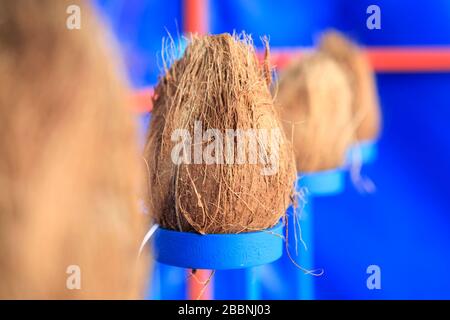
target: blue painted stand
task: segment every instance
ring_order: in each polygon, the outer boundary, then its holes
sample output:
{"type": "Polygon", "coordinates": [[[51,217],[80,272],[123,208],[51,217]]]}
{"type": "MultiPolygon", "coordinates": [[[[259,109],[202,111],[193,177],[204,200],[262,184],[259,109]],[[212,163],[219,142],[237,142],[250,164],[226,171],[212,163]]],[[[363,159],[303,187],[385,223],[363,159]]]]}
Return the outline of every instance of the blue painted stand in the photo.
{"type": "Polygon", "coordinates": [[[164,264],[154,261],[153,270],[148,293],[146,298],[153,300],[184,300],[187,298],[186,294],[187,290],[186,281],[187,276],[185,269],[164,264]]]}
{"type": "Polygon", "coordinates": [[[256,300],[261,299],[261,288],[260,279],[261,277],[260,272],[261,266],[252,267],[243,269],[223,270],[216,271],[213,281],[214,281],[214,298],[218,300],[256,300]]]}
{"type": "Polygon", "coordinates": [[[156,231],[153,239],[154,255],[156,261],[154,279],[150,296],[154,299],[185,299],[186,288],[180,285],[180,276],[187,278],[184,268],[193,269],[204,269],[217,270],[214,279],[214,298],[219,299],[256,299],[260,298],[259,285],[258,266],[276,261],[282,256],[284,239],[283,234],[284,226],[281,222],[274,227],[263,231],[235,234],[218,234],[200,235],[195,233],[181,232],[160,228],[156,231]]]}
{"type": "Polygon", "coordinates": [[[328,196],[335,195],[343,191],[345,184],[345,172],[341,169],[333,170],[310,174],[303,176],[299,176],[298,182],[296,188],[298,192],[304,191],[303,201],[298,197],[299,207],[297,208],[289,207],[287,211],[288,221],[288,246],[291,259],[287,254],[286,249],[282,259],[261,268],[260,272],[262,287],[262,299],[294,299],[311,300],[315,298],[314,287],[314,276],[305,273],[295,266],[291,258],[304,269],[311,270],[318,268],[314,263],[314,237],[313,235],[314,217],[312,213],[312,202],[315,197],[328,196]],[[307,251],[299,240],[300,234],[307,247],[307,251]],[[295,224],[294,215],[299,219],[300,228],[295,224]],[[306,203],[302,209],[301,204],[306,200],[306,203]],[[297,244],[298,256],[296,253],[296,242],[297,244]],[[297,235],[297,242],[295,238],[295,231],[297,235]]]}

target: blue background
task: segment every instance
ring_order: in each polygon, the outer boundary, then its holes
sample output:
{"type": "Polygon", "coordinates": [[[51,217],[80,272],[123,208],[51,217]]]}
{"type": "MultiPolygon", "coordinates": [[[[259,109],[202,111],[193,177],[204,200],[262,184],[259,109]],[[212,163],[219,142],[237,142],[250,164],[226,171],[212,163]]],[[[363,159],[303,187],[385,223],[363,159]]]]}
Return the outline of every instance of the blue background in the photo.
{"type": "MultiPolygon", "coordinates": [[[[450,73],[395,74],[377,74],[384,123],[382,136],[379,142],[379,156],[376,163],[365,168],[365,174],[371,177],[377,185],[377,192],[372,195],[361,195],[348,182],[346,192],[340,196],[318,199],[315,203],[314,231],[315,265],[325,269],[325,275],[314,279],[317,298],[322,299],[445,299],[450,299],[450,116],[450,73]],[[368,290],[366,286],[366,268],[373,263],[381,267],[382,290],[368,290]]],[[[338,28],[363,45],[450,45],[450,0],[421,1],[310,0],[298,1],[254,1],[236,0],[218,1],[210,0],[210,31],[214,33],[243,31],[253,34],[256,43],[259,36],[268,35],[272,46],[311,46],[321,31],[331,27],[338,28]],[[375,3],[381,7],[381,30],[367,30],[366,25],[366,7],[375,3]]],[[[169,33],[175,36],[183,31],[182,1],[130,0],[97,0],[99,6],[111,24],[121,42],[131,81],[136,88],[155,84],[160,70],[161,38],[169,33]]]]}

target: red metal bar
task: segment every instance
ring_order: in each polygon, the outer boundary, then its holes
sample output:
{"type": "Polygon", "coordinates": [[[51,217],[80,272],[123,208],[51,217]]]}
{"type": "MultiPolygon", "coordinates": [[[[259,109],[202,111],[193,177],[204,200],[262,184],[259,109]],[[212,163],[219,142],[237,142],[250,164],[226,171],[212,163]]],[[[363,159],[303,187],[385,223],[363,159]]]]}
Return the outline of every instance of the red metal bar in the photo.
{"type": "Polygon", "coordinates": [[[199,269],[195,271],[195,274],[191,274],[191,270],[189,270],[188,281],[188,300],[212,300],[213,295],[212,292],[212,282],[211,280],[212,274],[210,270],[201,270],[199,269]]]}
{"type": "MultiPolygon", "coordinates": [[[[297,48],[279,48],[270,50],[270,61],[271,65],[277,69],[282,69],[294,58],[300,58],[312,49],[299,47],[297,48]]],[[[258,51],[257,54],[259,59],[263,62],[265,53],[264,51],[258,51]]]]}
{"type": "Polygon", "coordinates": [[[184,0],[183,17],[184,15],[184,33],[190,33],[207,34],[208,32],[209,26],[208,11],[209,13],[208,4],[208,0],[184,0]]]}
{"type": "MultiPolygon", "coordinates": [[[[450,71],[450,47],[371,47],[364,50],[375,71],[380,72],[443,72],[450,71]]],[[[312,49],[302,48],[287,48],[283,49],[275,49],[271,51],[271,64],[279,69],[284,67],[295,57],[300,57],[305,53],[312,49]]],[[[261,52],[258,56],[262,59],[263,54],[261,52]]]]}
{"type": "MultiPolygon", "coordinates": [[[[450,72],[450,47],[373,47],[364,49],[375,71],[380,72],[450,72]]],[[[278,69],[282,69],[295,57],[300,57],[313,49],[310,48],[282,48],[271,50],[271,64],[278,69]]],[[[135,112],[148,112],[152,110],[152,99],[153,91],[150,87],[134,92],[131,103],[135,112]]],[[[262,60],[264,56],[264,52],[259,52],[257,56],[262,60]]],[[[207,0],[193,0],[202,2],[207,0]]]]}
{"type": "Polygon", "coordinates": [[[153,92],[153,88],[148,87],[150,88],[147,88],[136,90],[132,93],[130,104],[131,104],[133,110],[138,113],[142,113],[151,112],[153,107],[152,102],[153,92]]]}
{"type": "Polygon", "coordinates": [[[382,72],[441,72],[450,71],[450,47],[391,47],[387,48],[379,47],[373,47],[366,50],[366,53],[373,66],[375,71],[382,72]]]}

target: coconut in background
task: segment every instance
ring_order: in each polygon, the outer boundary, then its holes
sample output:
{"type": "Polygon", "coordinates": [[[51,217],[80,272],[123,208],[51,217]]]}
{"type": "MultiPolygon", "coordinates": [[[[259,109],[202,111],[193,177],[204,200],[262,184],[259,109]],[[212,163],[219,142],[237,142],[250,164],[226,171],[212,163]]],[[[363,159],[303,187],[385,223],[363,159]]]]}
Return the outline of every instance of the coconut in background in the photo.
{"type": "Polygon", "coordinates": [[[352,95],[352,119],[355,125],[355,140],[348,156],[348,161],[350,165],[350,172],[353,183],[358,190],[362,192],[373,192],[376,188],[374,183],[369,178],[361,176],[361,170],[363,165],[372,163],[376,157],[376,143],[380,135],[381,127],[381,112],[374,73],[374,71],[364,52],[357,44],[340,32],[331,30],[325,33],[321,37],[319,43],[319,50],[328,54],[336,61],[345,72],[350,84],[352,95]]]}

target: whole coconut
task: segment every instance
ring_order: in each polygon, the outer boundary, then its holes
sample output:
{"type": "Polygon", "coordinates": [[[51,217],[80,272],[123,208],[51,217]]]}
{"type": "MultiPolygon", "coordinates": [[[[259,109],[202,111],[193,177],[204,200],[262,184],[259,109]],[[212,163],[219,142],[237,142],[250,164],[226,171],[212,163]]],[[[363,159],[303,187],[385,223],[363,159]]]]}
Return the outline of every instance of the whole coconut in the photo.
{"type": "Polygon", "coordinates": [[[149,209],[156,222],[165,228],[181,231],[197,232],[202,234],[215,233],[237,233],[266,229],[276,224],[284,214],[290,202],[295,179],[295,167],[292,150],[282,131],[268,86],[268,71],[259,63],[250,37],[243,35],[220,34],[222,35],[193,36],[182,58],[174,62],[161,79],[155,91],[154,106],[145,154],[149,167],[149,209]],[[180,140],[173,139],[181,133],[186,137],[183,152],[179,153],[180,140]],[[231,133],[241,132],[246,137],[227,136],[231,133]],[[257,152],[248,152],[256,148],[257,152]]]}

